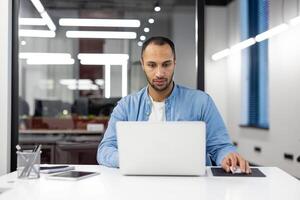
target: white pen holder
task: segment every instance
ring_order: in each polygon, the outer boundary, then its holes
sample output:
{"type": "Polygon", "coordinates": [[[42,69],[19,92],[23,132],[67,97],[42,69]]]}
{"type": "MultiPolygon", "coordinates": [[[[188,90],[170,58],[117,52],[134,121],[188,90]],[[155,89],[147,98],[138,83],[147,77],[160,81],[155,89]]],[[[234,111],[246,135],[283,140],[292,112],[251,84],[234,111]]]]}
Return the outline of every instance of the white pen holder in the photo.
{"type": "Polygon", "coordinates": [[[18,178],[32,179],[39,178],[40,176],[40,165],[41,151],[31,152],[33,151],[17,151],[17,170],[18,178]]]}

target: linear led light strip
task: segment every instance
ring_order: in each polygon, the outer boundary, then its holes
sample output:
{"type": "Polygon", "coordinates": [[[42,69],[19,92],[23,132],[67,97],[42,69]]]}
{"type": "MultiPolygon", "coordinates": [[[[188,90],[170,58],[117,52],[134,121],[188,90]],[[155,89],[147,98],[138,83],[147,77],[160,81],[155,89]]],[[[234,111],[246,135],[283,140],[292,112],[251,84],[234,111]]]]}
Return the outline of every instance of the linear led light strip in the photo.
{"type": "Polygon", "coordinates": [[[59,24],[62,26],[75,26],[94,27],[140,27],[140,20],[130,19],[88,19],[66,18],[62,18],[59,20],[59,24]]]}
{"type": "Polygon", "coordinates": [[[67,31],[66,33],[66,37],[69,38],[102,38],[119,39],[135,39],[137,36],[138,35],[134,32],[113,31],[112,31],[67,31]]]}
{"type": "Polygon", "coordinates": [[[121,65],[122,67],[122,95],[123,97],[127,95],[127,79],[128,81],[127,63],[129,58],[129,54],[95,54],[81,53],[83,54],[78,54],[78,60],[79,58],[81,64],[84,65],[105,65],[105,85],[104,83],[105,89],[105,96],[106,98],[110,98],[110,93],[111,85],[110,87],[111,79],[111,65],[121,65]]]}
{"type": "MultiPolygon", "coordinates": [[[[105,94],[105,98],[110,98],[111,81],[111,66],[108,64],[106,64],[105,67],[105,88],[104,92],[105,94]]],[[[123,85],[123,81],[122,79],[122,83],[123,85]]]]}
{"type": "Polygon", "coordinates": [[[75,63],[74,59],[72,59],[70,54],[68,53],[43,53],[35,52],[37,53],[31,52],[22,52],[20,53],[19,54],[19,58],[22,59],[26,59],[27,64],[30,65],[71,65],[75,63]]]}
{"type": "Polygon", "coordinates": [[[40,18],[19,18],[19,25],[25,25],[38,26],[42,26],[46,25],[46,23],[44,19],[40,18]]]}
{"type": "Polygon", "coordinates": [[[98,90],[99,88],[97,85],[93,84],[91,85],[70,85],[66,86],[69,88],[67,89],[74,90],[98,90]]]}
{"type": "Polygon", "coordinates": [[[19,36],[22,37],[33,37],[50,38],[54,38],[56,34],[55,33],[54,31],[44,30],[30,30],[20,29],[19,32],[19,36]]]}
{"type": "Polygon", "coordinates": [[[20,18],[19,24],[22,25],[47,25],[50,31],[42,30],[28,30],[20,29],[19,32],[19,36],[22,37],[51,37],[49,38],[55,37],[55,33],[56,27],[52,20],[48,14],[45,10],[43,6],[40,1],[41,0],[31,0],[32,3],[37,10],[40,14],[42,18],[20,18]]]}
{"type": "Polygon", "coordinates": [[[255,36],[255,38],[250,38],[235,45],[230,48],[225,49],[216,53],[212,55],[212,60],[216,61],[217,60],[224,58],[228,56],[232,53],[239,51],[248,47],[256,43],[256,42],[260,42],[270,38],[281,33],[285,31],[290,27],[289,24],[292,25],[290,26],[295,26],[300,24],[300,16],[294,18],[289,21],[289,23],[290,24],[284,23],[269,30],[255,36]]]}
{"type": "Polygon", "coordinates": [[[40,57],[56,58],[60,57],[58,58],[71,58],[71,54],[67,53],[51,53],[35,52],[20,52],[19,54],[19,58],[22,59],[26,59],[40,57]]]}
{"type": "Polygon", "coordinates": [[[100,86],[93,84],[92,80],[88,79],[78,79],[80,80],[72,79],[62,79],[58,82],[60,82],[60,84],[65,85],[71,90],[98,90],[100,86]]]}
{"type": "Polygon", "coordinates": [[[45,10],[43,6],[40,1],[41,0],[31,0],[32,3],[37,10],[40,14],[41,16],[45,21],[47,25],[51,31],[55,31],[56,29],[56,27],[52,20],[49,16],[47,12],[45,10]]]}
{"type": "Polygon", "coordinates": [[[60,84],[65,85],[74,85],[78,84],[83,85],[90,85],[92,84],[92,80],[90,79],[77,79],[79,80],[75,79],[62,79],[58,82],[60,82],[60,84]]]}
{"type": "Polygon", "coordinates": [[[81,53],[79,54],[78,55],[78,60],[79,58],[81,64],[84,65],[107,65],[105,64],[114,65],[122,65],[123,63],[128,61],[129,57],[129,55],[127,54],[103,54],[93,53],[95,54],[89,53],[81,53]]]}

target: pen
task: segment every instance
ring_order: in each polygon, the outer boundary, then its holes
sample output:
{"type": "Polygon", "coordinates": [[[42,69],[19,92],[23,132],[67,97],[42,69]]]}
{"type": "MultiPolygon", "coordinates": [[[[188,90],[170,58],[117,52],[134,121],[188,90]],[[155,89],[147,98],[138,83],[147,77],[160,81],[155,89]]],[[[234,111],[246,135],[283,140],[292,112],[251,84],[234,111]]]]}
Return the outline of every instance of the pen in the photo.
{"type": "Polygon", "coordinates": [[[32,159],[30,163],[29,161],[29,166],[27,170],[29,170],[27,172],[27,176],[29,176],[32,169],[33,167],[34,169],[34,164],[40,152],[41,148],[42,145],[38,145],[37,148],[34,149],[35,154],[34,155],[33,159],[32,159]]]}
{"type": "Polygon", "coordinates": [[[32,152],[36,152],[38,148],[40,145],[35,145],[35,146],[32,151],[32,152]]]}

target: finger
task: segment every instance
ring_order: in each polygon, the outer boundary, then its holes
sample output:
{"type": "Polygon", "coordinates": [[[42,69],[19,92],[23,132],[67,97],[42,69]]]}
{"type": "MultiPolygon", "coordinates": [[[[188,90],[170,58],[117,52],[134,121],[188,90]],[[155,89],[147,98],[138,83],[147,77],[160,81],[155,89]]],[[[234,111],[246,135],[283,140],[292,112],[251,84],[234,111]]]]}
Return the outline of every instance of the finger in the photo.
{"type": "Polygon", "coordinates": [[[249,173],[247,174],[252,173],[251,169],[249,165],[249,163],[250,162],[246,161],[246,173],[249,173]]]}
{"type": "Polygon", "coordinates": [[[245,173],[246,171],[246,160],[245,160],[242,158],[238,156],[238,162],[242,173],[245,173]]]}
{"type": "Polygon", "coordinates": [[[232,170],[236,170],[237,162],[236,155],[235,154],[231,154],[230,157],[231,163],[231,167],[234,169],[232,170]]]}
{"type": "Polygon", "coordinates": [[[229,158],[227,157],[225,157],[222,162],[222,164],[221,164],[223,169],[227,172],[231,171],[230,170],[230,165],[229,158]]]}

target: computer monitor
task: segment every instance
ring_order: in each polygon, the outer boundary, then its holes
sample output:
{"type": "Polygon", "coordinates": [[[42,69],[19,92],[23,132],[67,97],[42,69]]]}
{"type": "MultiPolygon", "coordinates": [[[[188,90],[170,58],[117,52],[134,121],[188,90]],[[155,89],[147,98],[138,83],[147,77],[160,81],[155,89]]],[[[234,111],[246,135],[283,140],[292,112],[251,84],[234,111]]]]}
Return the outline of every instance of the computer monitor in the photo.
{"type": "Polygon", "coordinates": [[[89,114],[99,116],[110,116],[114,108],[117,104],[117,102],[122,98],[120,97],[115,97],[111,98],[89,98],[89,109],[88,107],[89,114]]]}
{"type": "Polygon", "coordinates": [[[59,116],[62,113],[63,109],[63,104],[61,100],[49,100],[35,99],[35,109],[34,116],[38,116],[53,117],[59,116]]]}

